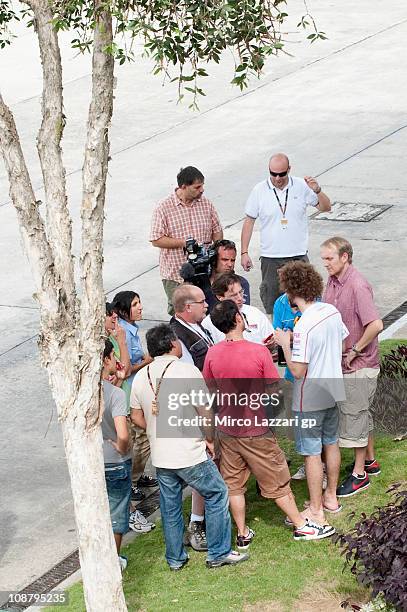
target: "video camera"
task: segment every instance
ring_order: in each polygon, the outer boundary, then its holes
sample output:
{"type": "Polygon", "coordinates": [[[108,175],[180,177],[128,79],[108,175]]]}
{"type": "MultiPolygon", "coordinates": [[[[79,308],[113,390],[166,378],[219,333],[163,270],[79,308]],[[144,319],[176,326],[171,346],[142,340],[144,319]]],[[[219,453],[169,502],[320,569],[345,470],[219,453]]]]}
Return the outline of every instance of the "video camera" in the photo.
{"type": "Polygon", "coordinates": [[[216,253],[215,249],[211,245],[207,248],[204,244],[200,244],[192,237],[186,239],[186,243],[184,250],[187,260],[182,266],[180,270],[180,276],[187,282],[189,282],[199,287],[205,292],[210,286],[209,278],[211,273],[211,269],[216,253]]]}

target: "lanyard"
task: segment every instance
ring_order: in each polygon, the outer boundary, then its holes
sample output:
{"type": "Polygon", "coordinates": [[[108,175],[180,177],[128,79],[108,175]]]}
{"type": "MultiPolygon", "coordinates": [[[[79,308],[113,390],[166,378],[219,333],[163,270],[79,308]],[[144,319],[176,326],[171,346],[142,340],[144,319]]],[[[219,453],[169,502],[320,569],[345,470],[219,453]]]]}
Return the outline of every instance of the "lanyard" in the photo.
{"type": "Polygon", "coordinates": [[[183,325],[192,331],[203,340],[208,346],[212,346],[214,343],[212,335],[207,329],[200,324],[198,323],[196,324],[202,331],[204,335],[197,331],[193,326],[188,323],[183,319],[177,315],[176,320],[180,321],[183,325]]]}
{"type": "Polygon", "coordinates": [[[159,412],[158,400],[158,396],[161,384],[162,381],[166,372],[169,367],[174,361],[170,361],[165,367],[157,383],[156,390],[154,388],[151,380],[150,373],[150,365],[147,366],[147,374],[150,387],[154,395],[154,399],[152,401],[152,413],[155,417],[159,412]]]}
{"type": "Polygon", "coordinates": [[[284,209],[282,206],[278,195],[275,188],[273,188],[274,193],[276,198],[281,212],[284,219],[286,211],[288,202],[288,196],[289,188],[287,187],[285,198],[285,200],[284,209]]]}

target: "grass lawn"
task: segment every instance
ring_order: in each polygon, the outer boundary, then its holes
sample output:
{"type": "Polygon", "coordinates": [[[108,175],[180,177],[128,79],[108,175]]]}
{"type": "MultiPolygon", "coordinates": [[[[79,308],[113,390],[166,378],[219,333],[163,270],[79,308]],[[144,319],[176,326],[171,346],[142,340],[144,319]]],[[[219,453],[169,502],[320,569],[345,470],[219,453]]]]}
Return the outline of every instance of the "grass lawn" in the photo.
{"type": "Polygon", "coordinates": [[[380,348],[380,354],[382,358],[389,353],[398,346],[401,345],[407,345],[407,339],[387,339],[389,340],[385,340],[381,341],[379,346],[380,348]]]}
{"type": "MultiPolygon", "coordinates": [[[[250,560],[238,566],[208,570],[205,566],[205,554],[192,551],[190,562],[180,573],[170,573],[164,558],[164,544],[160,522],[155,531],[139,537],[123,551],[129,557],[129,565],[123,576],[124,590],[129,611],[145,611],[151,612],[173,610],[216,611],[233,610],[324,611],[339,610],[339,602],[349,596],[355,601],[366,601],[366,591],[359,587],[348,569],[343,573],[343,559],[338,548],[329,539],[315,542],[294,542],[290,531],[283,523],[284,518],[273,502],[258,498],[251,480],[247,497],[247,522],[256,532],[256,537],[250,548],[250,560]],[[320,590],[333,597],[330,604],[305,606],[307,598],[313,602],[320,590]]],[[[330,515],[330,521],[338,530],[347,531],[357,519],[349,520],[350,511],[371,513],[376,506],[386,504],[389,498],[385,491],[391,483],[406,479],[406,441],[395,443],[390,437],[377,437],[377,456],[382,465],[382,474],[374,479],[368,491],[344,501],[344,510],[338,515],[330,515]]],[[[64,608],[65,612],[85,611],[82,594],[82,585],[78,584],[69,589],[70,605],[64,608]]],[[[305,481],[293,481],[293,491],[300,509],[307,496],[305,481]]],[[[291,443],[285,440],[280,443],[292,459],[291,471],[295,470],[301,462],[291,443]]],[[[343,467],[352,460],[352,453],[346,450],[343,454],[343,467]]],[[[189,511],[189,499],[185,503],[185,512],[189,511]]],[[[60,608],[51,608],[55,612],[59,612],[60,608]]]]}

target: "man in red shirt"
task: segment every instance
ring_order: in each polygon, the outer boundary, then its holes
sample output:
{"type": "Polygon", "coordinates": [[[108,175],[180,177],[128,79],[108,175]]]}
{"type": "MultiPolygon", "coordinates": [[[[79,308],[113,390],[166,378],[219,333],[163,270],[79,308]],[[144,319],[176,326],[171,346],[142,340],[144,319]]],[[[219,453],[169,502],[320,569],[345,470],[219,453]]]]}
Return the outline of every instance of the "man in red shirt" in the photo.
{"type": "Polygon", "coordinates": [[[370,404],[375,392],[380,367],[378,348],[378,335],[383,330],[383,325],[373,300],[373,292],[369,283],[352,264],[353,248],[345,238],[334,237],[325,241],[321,246],[321,257],[329,277],[322,301],[333,304],[339,311],[345,325],[349,331],[349,335],[346,339],[342,365],[346,389],[346,401],[339,403],[340,416],[339,433],[339,446],[347,448],[353,448],[355,453],[355,461],[352,472],[337,489],[337,497],[348,497],[360,492],[370,486],[369,477],[380,474],[380,467],[374,456],[373,431],[373,421],[370,409],[370,404]]]}
{"type": "Polygon", "coordinates": [[[219,437],[220,457],[220,470],[229,490],[230,508],[238,530],[236,546],[246,551],[256,533],[245,524],[245,498],[246,484],[251,473],[256,477],[263,497],[273,499],[294,525],[294,540],[320,539],[332,535],[336,529],[330,526],[322,526],[300,515],[290,488],[290,475],[284,455],[270,429],[266,409],[270,402],[278,401],[278,394],[269,395],[270,386],[279,376],[267,348],[244,339],[245,320],[233,300],[223,300],[212,309],[212,322],[225,336],[224,340],[209,348],[205,360],[203,374],[209,387],[216,388],[218,413],[215,418],[219,437]]]}

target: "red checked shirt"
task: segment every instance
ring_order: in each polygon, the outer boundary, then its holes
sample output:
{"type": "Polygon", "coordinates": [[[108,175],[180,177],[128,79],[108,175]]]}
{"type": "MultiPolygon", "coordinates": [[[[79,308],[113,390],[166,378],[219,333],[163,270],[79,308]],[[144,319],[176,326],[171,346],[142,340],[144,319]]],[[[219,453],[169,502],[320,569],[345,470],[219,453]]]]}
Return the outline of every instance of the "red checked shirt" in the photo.
{"type": "MultiPolygon", "coordinates": [[[[214,234],[223,230],[217,213],[212,203],[205,196],[195,199],[189,206],[182,202],[174,192],[164,200],[160,202],[154,211],[152,221],[150,241],[157,240],[163,236],[182,239],[193,237],[200,244],[210,245],[214,234]]],[[[161,248],[159,259],[161,278],[179,282],[183,282],[179,271],[186,258],[182,248],[171,249],[161,248]]]]}
{"type": "MultiPolygon", "coordinates": [[[[351,265],[340,280],[335,276],[329,277],[323,297],[323,301],[334,305],[340,313],[343,321],[349,332],[346,342],[345,350],[349,351],[354,344],[361,338],[367,325],[373,321],[381,318],[373,301],[373,290],[368,282],[356,268],[351,265]]],[[[378,341],[377,336],[371,343],[364,348],[361,355],[352,360],[350,369],[346,368],[343,361],[343,372],[347,373],[365,368],[379,368],[378,341]]]]}

